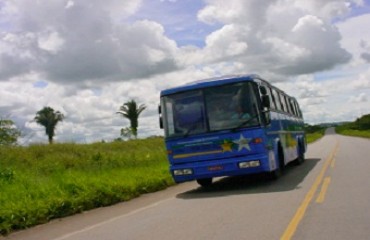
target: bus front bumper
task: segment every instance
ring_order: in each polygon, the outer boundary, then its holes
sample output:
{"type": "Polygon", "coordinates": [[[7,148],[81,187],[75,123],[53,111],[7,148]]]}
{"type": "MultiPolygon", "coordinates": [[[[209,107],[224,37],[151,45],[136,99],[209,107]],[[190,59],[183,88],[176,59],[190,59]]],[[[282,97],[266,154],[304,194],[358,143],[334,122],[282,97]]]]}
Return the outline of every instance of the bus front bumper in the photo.
{"type": "Polygon", "coordinates": [[[265,154],[260,156],[253,156],[253,158],[237,158],[216,160],[200,162],[194,162],[185,164],[171,165],[170,170],[175,182],[179,183],[199,179],[219,177],[226,176],[230,176],[245,175],[272,171],[268,158],[265,154]]]}

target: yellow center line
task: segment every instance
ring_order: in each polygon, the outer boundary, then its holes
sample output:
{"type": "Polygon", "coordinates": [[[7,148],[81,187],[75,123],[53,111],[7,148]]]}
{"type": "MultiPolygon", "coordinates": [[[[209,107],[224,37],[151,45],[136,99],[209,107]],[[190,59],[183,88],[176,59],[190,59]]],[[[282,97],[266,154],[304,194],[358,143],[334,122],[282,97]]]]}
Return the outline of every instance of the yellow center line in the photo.
{"type": "Polygon", "coordinates": [[[326,177],[323,182],[321,190],[318,197],[317,196],[316,203],[322,203],[324,201],[327,190],[330,183],[331,179],[330,177],[326,177]]]}
{"type": "Polygon", "coordinates": [[[334,168],[335,167],[335,163],[336,159],[334,157],[331,162],[331,168],[334,168]]]}
{"type": "Polygon", "coordinates": [[[334,149],[326,160],[322,169],[321,170],[320,174],[318,175],[309,191],[306,195],[303,201],[297,210],[294,216],[283,234],[280,239],[283,240],[287,240],[291,239],[295,232],[306,211],[316,192],[324,176],[326,171],[332,160],[334,156],[334,155],[338,149],[339,145],[338,140],[334,149]]]}

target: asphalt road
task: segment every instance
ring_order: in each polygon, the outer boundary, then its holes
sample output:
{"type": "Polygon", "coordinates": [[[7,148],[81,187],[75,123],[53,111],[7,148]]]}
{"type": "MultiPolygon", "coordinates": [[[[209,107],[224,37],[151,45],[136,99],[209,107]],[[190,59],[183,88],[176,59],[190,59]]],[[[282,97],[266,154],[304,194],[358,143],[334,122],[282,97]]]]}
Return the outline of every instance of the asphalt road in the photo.
{"type": "Polygon", "coordinates": [[[289,166],[285,174],[278,180],[272,181],[260,176],[219,179],[211,189],[206,190],[201,188],[194,182],[181,184],[160,192],[148,194],[131,201],[69,217],[9,235],[3,239],[52,240],[86,240],[99,239],[110,240],[127,239],[131,240],[140,239],[162,240],[171,239],[181,240],[196,239],[337,239],[370,239],[370,140],[336,135],[331,129],[324,138],[310,145],[304,164],[299,166],[289,166]]]}

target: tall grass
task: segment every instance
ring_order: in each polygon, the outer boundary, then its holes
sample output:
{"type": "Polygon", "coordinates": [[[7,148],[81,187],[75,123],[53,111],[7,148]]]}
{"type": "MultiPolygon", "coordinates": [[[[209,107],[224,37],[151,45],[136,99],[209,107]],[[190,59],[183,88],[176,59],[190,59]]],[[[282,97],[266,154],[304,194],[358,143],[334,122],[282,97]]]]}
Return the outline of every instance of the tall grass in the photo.
{"type": "Polygon", "coordinates": [[[339,134],[350,136],[361,137],[366,138],[370,138],[370,114],[365,114],[367,115],[364,115],[352,122],[348,122],[339,126],[336,126],[335,131],[339,134]]]}
{"type": "Polygon", "coordinates": [[[307,143],[311,143],[319,139],[324,136],[324,131],[317,131],[319,132],[307,133],[306,136],[307,143]]]}
{"type": "Polygon", "coordinates": [[[337,133],[342,135],[351,136],[366,138],[370,138],[370,130],[364,130],[348,129],[344,129],[340,127],[337,127],[336,130],[337,133]]]}
{"type": "Polygon", "coordinates": [[[20,229],[46,222],[51,219],[65,216],[102,206],[106,206],[122,201],[126,201],[145,193],[160,190],[174,183],[168,171],[168,166],[164,144],[161,138],[156,139],[134,140],[126,142],[104,143],[98,143],[85,145],[71,144],[37,145],[26,147],[0,147],[0,233],[5,234],[13,230],[20,229]]]}

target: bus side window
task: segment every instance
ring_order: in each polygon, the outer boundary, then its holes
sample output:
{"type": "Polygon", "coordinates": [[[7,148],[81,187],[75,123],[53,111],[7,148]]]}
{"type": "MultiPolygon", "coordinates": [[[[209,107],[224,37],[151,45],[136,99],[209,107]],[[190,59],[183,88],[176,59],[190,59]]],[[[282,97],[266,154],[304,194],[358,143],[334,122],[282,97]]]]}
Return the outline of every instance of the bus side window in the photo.
{"type": "Polygon", "coordinates": [[[281,104],[278,92],[277,93],[276,89],[272,88],[272,90],[273,98],[275,102],[276,110],[281,111],[283,110],[281,104]]]}
{"type": "Polygon", "coordinates": [[[270,108],[272,109],[276,109],[275,99],[273,95],[272,94],[271,89],[270,87],[266,87],[267,93],[268,97],[269,95],[270,103],[270,108]]]}
{"type": "Polygon", "coordinates": [[[287,105],[288,113],[291,113],[289,114],[294,115],[294,112],[291,106],[290,99],[289,97],[285,95],[286,105],[287,105]]]}
{"type": "Polygon", "coordinates": [[[287,113],[288,113],[286,104],[284,96],[282,93],[279,93],[280,100],[282,104],[282,110],[287,113]]]}
{"type": "Polygon", "coordinates": [[[295,102],[296,107],[297,109],[297,113],[300,118],[302,118],[302,116],[303,118],[302,113],[297,102],[295,102]]]}
{"type": "Polygon", "coordinates": [[[271,91],[269,87],[265,85],[261,85],[259,89],[260,89],[260,93],[262,105],[263,105],[265,108],[267,103],[268,104],[268,108],[271,109],[275,109],[275,105],[273,101],[271,91]],[[268,96],[268,101],[265,105],[264,101],[267,101],[266,96],[268,96]]]}
{"type": "Polygon", "coordinates": [[[296,108],[295,100],[292,98],[291,97],[290,102],[291,106],[293,110],[295,116],[298,117],[298,112],[296,108]]]}

